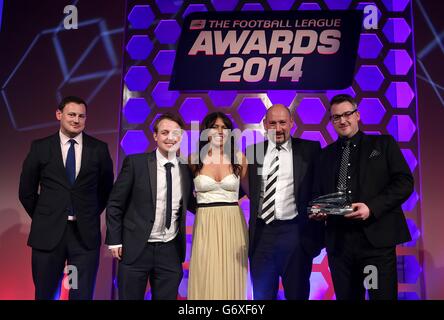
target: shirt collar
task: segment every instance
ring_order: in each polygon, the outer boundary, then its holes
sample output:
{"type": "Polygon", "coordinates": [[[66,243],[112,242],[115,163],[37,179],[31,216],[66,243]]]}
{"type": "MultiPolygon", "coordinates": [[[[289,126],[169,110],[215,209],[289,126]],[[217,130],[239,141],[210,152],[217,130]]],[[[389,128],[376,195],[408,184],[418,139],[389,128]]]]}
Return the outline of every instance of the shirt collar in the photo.
{"type": "MultiPolygon", "coordinates": [[[[290,152],[291,150],[291,139],[288,139],[287,141],[280,145],[282,151],[290,152]]],[[[271,153],[272,152],[275,150],[276,150],[276,145],[274,141],[270,140],[268,140],[269,142],[268,149],[271,153]]]]}
{"type": "Polygon", "coordinates": [[[363,135],[363,133],[359,130],[355,135],[350,138],[344,137],[339,137],[339,141],[341,146],[344,146],[346,141],[350,140],[351,145],[354,146],[358,146],[360,142],[363,135]]]}
{"type": "Polygon", "coordinates": [[[64,145],[69,143],[69,140],[74,139],[78,145],[82,145],[83,139],[83,134],[81,133],[76,136],[72,138],[71,138],[67,136],[60,130],[59,131],[59,135],[61,144],[64,145]]]}
{"type": "Polygon", "coordinates": [[[175,167],[178,165],[178,161],[176,155],[174,158],[170,159],[165,158],[157,148],[156,151],[156,158],[158,162],[161,166],[164,166],[166,163],[171,162],[175,167]]]}

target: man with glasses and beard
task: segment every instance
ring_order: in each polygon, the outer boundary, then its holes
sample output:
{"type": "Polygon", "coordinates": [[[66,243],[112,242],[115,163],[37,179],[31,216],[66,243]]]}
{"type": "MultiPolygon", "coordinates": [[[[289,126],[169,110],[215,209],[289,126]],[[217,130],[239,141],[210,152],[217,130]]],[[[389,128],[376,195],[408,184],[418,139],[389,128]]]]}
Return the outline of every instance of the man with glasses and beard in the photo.
{"type": "Polygon", "coordinates": [[[355,100],[349,95],[342,94],[334,97],[330,103],[330,118],[339,139],[325,148],[321,153],[319,164],[316,168],[315,195],[324,195],[339,192],[345,193],[354,211],[343,216],[328,215],[324,212],[309,215],[313,220],[326,220],[326,245],[330,269],[337,300],[365,300],[365,289],[368,290],[369,298],[373,300],[397,300],[397,272],[396,245],[411,240],[409,232],[401,206],[408,198],[413,191],[413,177],[396,141],[389,135],[367,135],[359,130],[360,115],[355,100]],[[365,276],[370,276],[369,270],[373,271],[374,281],[368,285],[364,285],[365,276]]]}

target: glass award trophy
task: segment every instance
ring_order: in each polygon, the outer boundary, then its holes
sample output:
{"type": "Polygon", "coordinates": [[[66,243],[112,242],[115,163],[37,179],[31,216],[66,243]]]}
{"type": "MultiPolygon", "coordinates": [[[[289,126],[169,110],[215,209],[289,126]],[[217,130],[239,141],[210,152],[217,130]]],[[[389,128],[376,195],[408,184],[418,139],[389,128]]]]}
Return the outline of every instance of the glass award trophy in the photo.
{"type": "Polygon", "coordinates": [[[338,191],[338,192],[325,195],[319,197],[313,200],[309,204],[308,211],[314,214],[321,213],[325,213],[329,215],[344,215],[353,212],[350,199],[347,196],[345,191],[338,191]]]}

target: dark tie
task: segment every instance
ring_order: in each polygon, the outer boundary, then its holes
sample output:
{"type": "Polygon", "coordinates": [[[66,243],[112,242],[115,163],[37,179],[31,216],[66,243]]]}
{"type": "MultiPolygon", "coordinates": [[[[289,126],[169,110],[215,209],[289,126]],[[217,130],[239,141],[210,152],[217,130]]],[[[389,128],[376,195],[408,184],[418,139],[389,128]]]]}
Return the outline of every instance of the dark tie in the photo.
{"type": "Polygon", "coordinates": [[[172,213],[172,178],[171,169],[174,165],[170,162],[168,162],[163,166],[165,166],[166,172],[167,192],[166,207],[166,216],[165,229],[169,229],[171,225],[172,213]]]}
{"type": "Polygon", "coordinates": [[[262,207],[262,212],[260,216],[265,222],[267,225],[275,219],[275,200],[276,188],[279,171],[279,152],[282,148],[280,146],[276,146],[277,152],[275,157],[272,161],[270,165],[270,170],[267,176],[266,185],[264,193],[264,197],[262,207]]]}
{"type": "Polygon", "coordinates": [[[346,192],[347,186],[348,167],[350,156],[350,140],[346,140],[348,141],[345,141],[345,147],[343,148],[340,167],[337,188],[338,191],[346,192]]]}
{"type": "Polygon", "coordinates": [[[75,152],[75,146],[76,142],[73,138],[69,140],[70,144],[71,144],[67,154],[66,163],[65,168],[66,166],[66,171],[68,179],[68,180],[72,186],[73,185],[75,181],[76,177],[76,173],[75,152]]]}

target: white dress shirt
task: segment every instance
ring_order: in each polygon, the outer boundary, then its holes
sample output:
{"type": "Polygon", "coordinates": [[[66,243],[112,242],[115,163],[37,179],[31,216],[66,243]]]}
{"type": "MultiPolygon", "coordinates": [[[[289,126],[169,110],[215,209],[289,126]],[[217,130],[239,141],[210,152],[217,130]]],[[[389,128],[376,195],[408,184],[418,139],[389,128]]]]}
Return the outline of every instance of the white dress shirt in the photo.
{"type": "Polygon", "coordinates": [[[273,141],[269,140],[267,150],[264,159],[262,180],[261,187],[261,193],[259,205],[260,214],[262,209],[263,197],[267,180],[268,173],[270,172],[270,164],[279,151],[279,167],[278,178],[276,182],[275,203],[275,218],[278,220],[290,220],[297,216],[298,213],[294,193],[293,165],[293,157],[291,139],[281,145],[281,151],[276,150],[276,145],[273,141]]]}
{"type": "MultiPolygon", "coordinates": [[[[182,198],[181,181],[179,165],[179,162],[176,157],[169,160],[162,155],[158,150],[156,150],[157,168],[157,196],[155,206],[156,211],[155,214],[155,220],[148,242],[167,242],[175,238],[178,233],[179,226],[178,225],[178,216],[182,198]],[[174,166],[171,168],[172,180],[172,215],[171,224],[169,229],[165,229],[166,213],[167,184],[166,181],[166,170],[164,166],[167,162],[171,162],[174,166]]],[[[122,247],[122,243],[117,245],[110,245],[109,249],[122,247]]]]}
{"type": "MultiPolygon", "coordinates": [[[[77,142],[74,144],[75,156],[75,177],[77,178],[81,168],[81,164],[83,144],[83,134],[81,133],[75,137],[71,138],[67,136],[60,130],[59,133],[61,148],[63,164],[66,168],[66,162],[68,151],[71,146],[70,139],[73,139],[77,142]]],[[[68,215],[68,221],[76,221],[76,217],[73,215],[68,215]]]]}
{"type": "Polygon", "coordinates": [[[155,208],[156,208],[154,224],[148,242],[166,242],[175,238],[178,232],[178,216],[182,198],[181,181],[179,163],[176,157],[169,160],[162,155],[158,149],[156,150],[157,166],[157,196],[155,208]],[[167,188],[166,175],[166,170],[164,166],[167,162],[171,162],[174,166],[171,168],[172,180],[172,215],[171,224],[169,229],[165,229],[166,213],[167,188]]]}
{"type": "Polygon", "coordinates": [[[78,134],[76,137],[72,138],[69,137],[64,134],[60,131],[59,132],[63,162],[63,164],[66,168],[66,160],[68,151],[71,145],[72,144],[68,141],[73,138],[76,142],[74,146],[75,153],[76,179],[81,169],[82,150],[83,146],[83,137],[82,133],[78,134]]]}

